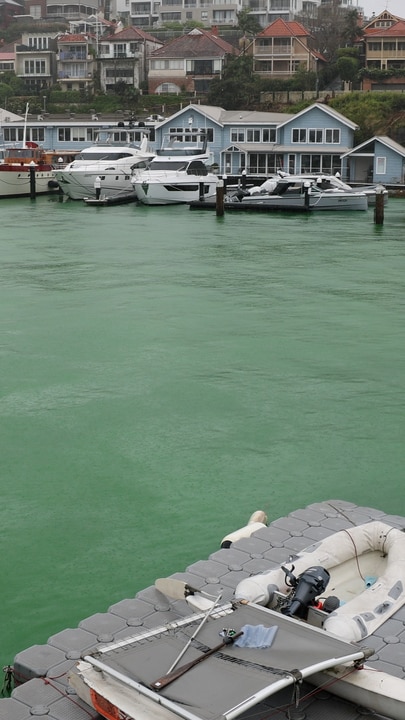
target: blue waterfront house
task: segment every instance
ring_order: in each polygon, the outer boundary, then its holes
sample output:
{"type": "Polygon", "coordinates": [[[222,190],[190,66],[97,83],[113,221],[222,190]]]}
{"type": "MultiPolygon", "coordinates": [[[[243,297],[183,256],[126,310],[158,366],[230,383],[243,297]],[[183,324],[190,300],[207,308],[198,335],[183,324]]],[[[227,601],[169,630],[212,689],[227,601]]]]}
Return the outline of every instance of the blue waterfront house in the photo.
{"type": "Polygon", "coordinates": [[[158,125],[156,132],[156,140],[160,142],[164,134],[173,134],[184,135],[201,127],[207,131],[212,152],[220,173],[232,175],[240,174],[244,169],[249,176],[266,176],[279,170],[292,173],[311,172],[321,172],[330,173],[341,172],[341,156],[346,153],[353,147],[354,133],[358,126],[325,104],[317,103],[296,114],[242,111],[226,111],[218,107],[189,105],[158,125]]]}

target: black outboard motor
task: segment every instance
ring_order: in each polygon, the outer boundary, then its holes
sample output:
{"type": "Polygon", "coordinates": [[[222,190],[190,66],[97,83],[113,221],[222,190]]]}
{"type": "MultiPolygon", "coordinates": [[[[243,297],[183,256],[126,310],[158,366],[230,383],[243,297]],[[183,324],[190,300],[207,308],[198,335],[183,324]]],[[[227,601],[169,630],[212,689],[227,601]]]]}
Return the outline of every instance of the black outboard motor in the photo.
{"type": "Polygon", "coordinates": [[[308,612],[308,608],[313,605],[316,597],[324,592],[328,584],[330,577],[329,571],[320,566],[314,566],[307,569],[296,578],[291,571],[284,567],[282,567],[286,575],[286,584],[294,588],[291,596],[287,598],[285,605],[281,608],[281,612],[289,617],[294,616],[301,618],[306,619],[308,612]]]}

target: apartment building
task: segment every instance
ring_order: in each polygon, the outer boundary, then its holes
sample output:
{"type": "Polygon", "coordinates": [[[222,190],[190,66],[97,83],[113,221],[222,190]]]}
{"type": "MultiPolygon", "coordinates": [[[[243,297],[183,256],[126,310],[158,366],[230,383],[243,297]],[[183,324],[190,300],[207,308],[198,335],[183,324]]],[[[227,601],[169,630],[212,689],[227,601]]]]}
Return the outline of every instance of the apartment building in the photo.
{"type": "Polygon", "coordinates": [[[100,85],[103,91],[113,90],[117,82],[123,82],[133,87],[139,88],[141,84],[147,82],[148,76],[148,61],[149,55],[162,46],[162,42],[140,28],[132,26],[107,36],[100,39],[98,45],[99,53],[98,58],[100,85]]]}

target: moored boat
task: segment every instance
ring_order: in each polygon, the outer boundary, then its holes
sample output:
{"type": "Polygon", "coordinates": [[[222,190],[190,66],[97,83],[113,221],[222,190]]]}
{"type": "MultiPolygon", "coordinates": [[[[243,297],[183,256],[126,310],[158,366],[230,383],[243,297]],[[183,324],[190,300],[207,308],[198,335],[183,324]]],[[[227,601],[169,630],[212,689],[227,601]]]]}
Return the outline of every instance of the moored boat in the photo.
{"type": "MultiPolygon", "coordinates": [[[[264,513],[254,514],[242,530],[227,533],[218,550],[179,573],[112,605],[107,612],[98,613],[81,621],[78,627],[64,630],[49,638],[47,645],[36,645],[19,652],[8,671],[13,673],[16,685],[11,698],[0,699],[0,716],[12,720],[28,717],[27,713],[37,714],[39,706],[51,717],[68,720],[73,712],[78,720],[99,716],[93,705],[96,701],[103,717],[124,720],[172,720],[182,717],[192,720],[203,717],[218,718],[220,709],[227,704],[228,719],[238,715],[237,697],[243,696],[241,702],[246,703],[245,674],[261,684],[267,675],[275,691],[274,682],[286,683],[282,692],[269,695],[262,685],[251,696],[253,705],[242,717],[297,713],[311,720],[333,716],[335,720],[359,720],[372,714],[376,720],[403,718],[404,655],[403,624],[405,620],[405,606],[399,609],[360,645],[348,642],[349,651],[369,655],[364,646],[376,651],[365,663],[360,658],[328,670],[332,655],[343,646],[330,645],[331,654],[318,662],[312,651],[319,652],[317,638],[332,636],[322,629],[321,621],[330,614],[310,603],[308,607],[311,623],[253,603],[235,602],[234,591],[240,580],[270,568],[278,570],[280,561],[295,558],[337,532],[377,520],[400,531],[405,525],[405,518],[340,500],[328,500],[295,510],[285,517],[278,517],[267,524],[264,513]],[[197,665],[161,690],[155,691],[146,684],[139,692],[137,676],[131,675],[132,651],[136,657],[141,647],[148,664],[149,649],[153,647],[151,661],[155,662],[156,646],[161,650],[165,647],[163,660],[179,659],[174,671],[197,660],[197,665]],[[226,639],[211,630],[228,628],[240,632],[239,620],[252,625],[268,625],[262,618],[272,618],[281,623],[270,648],[240,648],[232,644],[216,649],[226,639]],[[264,653],[273,657],[273,651],[282,644],[286,649],[284,666],[261,667],[264,653]],[[221,695],[221,706],[217,705],[216,691],[222,666],[226,668],[226,686],[236,688],[238,694],[221,695]],[[297,667],[303,666],[303,678],[296,671],[292,685],[287,676],[298,639],[297,667]],[[181,703],[185,683],[192,702],[181,703]],[[221,618],[214,626],[213,598],[221,618]],[[210,684],[212,673],[212,662],[219,676],[210,684]],[[210,688],[200,706],[195,703],[200,701],[208,683],[210,688]],[[117,668],[112,666],[109,656],[114,657],[115,645],[117,668]],[[94,665],[98,661],[109,666],[108,671],[94,665]],[[149,691],[159,697],[159,703],[147,696],[149,691]],[[310,634],[301,635],[301,629],[308,625],[310,634]],[[282,631],[284,621],[288,621],[286,637],[282,631]],[[273,670],[282,670],[284,674],[274,676],[273,670]],[[250,608],[246,616],[241,613],[244,607],[250,608]],[[83,666],[87,678],[80,675],[83,666]],[[372,707],[379,715],[365,709],[372,707]],[[93,691],[100,696],[92,700],[93,691]],[[71,679],[67,688],[67,672],[71,679]],[[319,625],[312,626],[315,617],[319,625]],[[79,667],[74,669],[80,655],[79,667]],[[86,661],[89,655],[94,664],[86,661]]],[[[163,675],[170,669],[167,661],[163,675]]]]}
{"type": "Polygon", "coordinates": [[[388,191],[384,186],[379,184],[357,185],[353,187],[341,179],[340,172],[334,175],[322,173],[315,173],[289,174],[281,171],[275,175],[270,177],[260,185],[251,187],[247,190],[249,195],[258,195],[270,193],[273,191],[280,179],[293,180],[306,182],[307,181],[317,186],[320,190],[331,192],[335,191],[353,194],[361,193],[366,195],[369,206],[375,205],[377,195],[382,194],[384,198],[384,203],[388,202],[388,191]]]}
{"type": "MultiPolygon", "coordinates": [[[[157,581],[157,588],[178,600],[183,593],[190,606],[201,612],[102,647],[84,656],[70,680],[77,693],[108,720],[163,717],[201,720],[216,717],[232,720],[289,685],[298,686],[304,678],[320,687],[330,680],[329,691],[397,719],[402,720],[405,700],[405,679],[377,672],[365,662],[375,652],[373,647],[367,647],[367,638],[405,604],[405,535],[400,530],[378,521],[339,531],[305,549],[276,569],[241,581],[237,586],[232,603],[220,605],[221,593],[213,600],[188,585],[170,578],[157,581]],[[215,697],[215,716],[211,701],[215,697]]],[[[249,525],[258,523],[253,515],[247,526],[224,540],[225,546],[249,535],[249,525]]],[[[259,529],[265,525],[259,515],[259,529]]]]}
{"type": "Polygon", "coordinates": [[[194,139],[195,143],[179,143],[175,136],[163,141],[162,149],[158,150],[155,158],[151,160],[146,169],[134,168],[131,181],[139,201],[147,205],[158,205],[183,204],[198,200],[202,200],[215,194],[219,176],[209,171],[208,165],[212,160],[211,154],[207,149],[206,133],[202,132],[194,139]]]}
{"type": "Polygon", "coordinates": [[[57,190],[57,184],[55,180],[55,173],[53,165],[48,162],[45,151],[33,142],[28,142],[22,147],[4,148],[3,156],[0,160],[0,198],[25,196],[48,193],[57,190]]]}
{"type": "Polygon", "coordinates": [[[114,127],[100,133],[99,140],[76,155],[75,159],[65,167],[56,169],[55,176],[63,193],[73,200],[82,200],[96,196],[95,185],[96,178],[100,178],[103,193],[111,197],[133,191],[131,183],[131,173],[134,166],[146,168],[146,162],[154,158],[154,153],[149,150],[147,137],[145,134],[140,144],[134,141],[134,136],[139,134],[139,129],[121,128],[114,127]]]}
{"type": "Polygon", "coordinates": [[[228,194],[226,199],[227,203],[238,202],[253,209],[256,205],[270,208],[274,207],[280,210],[290,210],[302,207],[315,211],[345,210],[356,211],[364,211],[368,209],[368,202],[367,195],[363,192],[356,192],[351,190],[323,188],[321,184],[304,176],[291,176],[287,176],[268,180],[264,185],[259,187],[256,191],[239,189],[228,194]]]}

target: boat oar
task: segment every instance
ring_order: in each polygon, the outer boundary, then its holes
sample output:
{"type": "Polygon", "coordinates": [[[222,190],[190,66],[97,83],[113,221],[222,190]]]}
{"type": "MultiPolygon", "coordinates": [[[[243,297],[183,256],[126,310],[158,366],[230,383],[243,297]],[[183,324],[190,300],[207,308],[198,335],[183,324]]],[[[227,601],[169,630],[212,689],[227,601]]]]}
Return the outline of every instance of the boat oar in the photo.
{"type": "Polygon", "coordinates": [[[233,631],[228,631],[222,643],[207,651],[192,661],[182,666],[176,670],[159,678],[152,683],[150,687],[155,690],[160,690],[164,688],[168,685],[182,676],[194,667],[226,646],[231,644],[244,633],[241,631],[236,633],[233,631]]]}
{"type": "Polygon", "coordinates": [[[191,637],[189,639],[186,644],[172,664],[167,672],[167,676],[172,672],[180,660],[184,655],[194,639],[200,631],[207,620],[212,613],[214,609],[217,605],[222,596],[222,592],[221,592],[206,612],[202,620],[191,637]]]}

